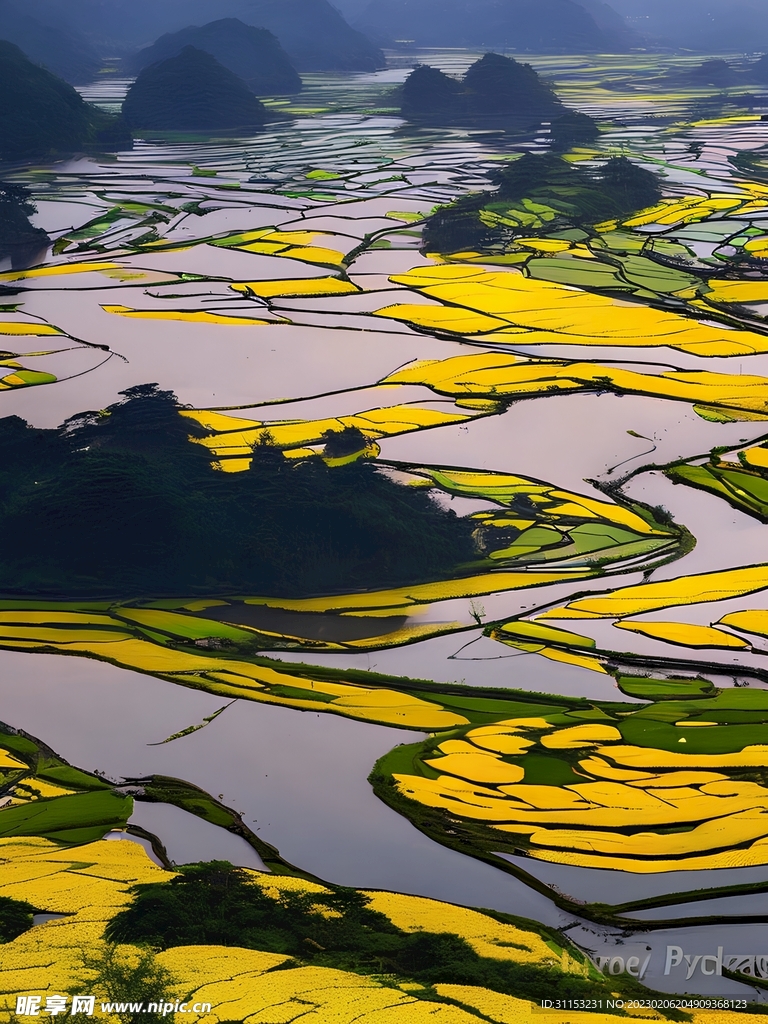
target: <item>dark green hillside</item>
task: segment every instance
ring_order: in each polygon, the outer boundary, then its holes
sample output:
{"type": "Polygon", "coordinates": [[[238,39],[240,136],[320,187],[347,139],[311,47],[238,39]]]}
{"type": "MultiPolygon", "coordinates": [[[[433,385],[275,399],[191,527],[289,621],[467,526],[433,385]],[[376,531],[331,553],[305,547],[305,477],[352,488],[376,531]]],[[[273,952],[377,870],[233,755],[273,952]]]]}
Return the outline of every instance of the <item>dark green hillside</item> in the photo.
{"type": "Polygon", "coordinates": [[[430,124],[462,124],[488,127],[525,126],[565,115],[566,110],[553,91],[530,66],[495,53],[488,53],[470,67],[460,82],[436,69],[424,66],[417,67],[405,81],[401,95],[401,111],[407,119],[430,124]]]}
{"type": "Polygon", "coordinates": [[[123,105],[123,114],[128,124],[135,130],[215,132],[219,131],[253,129],[266,122],[266,110],[244,82],[209,54],[187,45],[180,54],[146,68],[130,88],[123,105]]]}
{"type": "Polygon", "coordinates": [[[11,257],[14,265],[22,263],[26,255],[31,255],[47,245],[49,241],[46,231],[33,227],[29,219],[30,215],[36,212],[36,208],[29,198],[28,192],[23,187],[0,180],[0,258],[11,257]]]}
{"type": "Polygon", "coordinates": [[[32,429],[16,416],[0,420],[0,527],[15,540],[0,560],[0,591],[7,593],[129,597],[247,593],[297,596],[450,577],[456,565],[473,559],[472,524],[439,507],[424,491],[397,484],[365,460],[331,468],[318,456],[289,460],[265,438],[255,449],[252,470],[231,475],[212,469],[208,449],[187,440],[195,424],[180,415],[174,395],[144,386],[127,392],[127,400],[101,413],[84,414],[56,430],[32,429]]]}
{"type": "Polygon", "coordinates": [[[470,114],[477,117],[517,115],[541,119],[563,113],[564,108],[551,87],[543,82],[532,67],[496,53],[486,53],[483,58],[471,65],[463,79],[470,114]]]}
{"type": "MultiPolygon", "coordinates": [[[[285,954],[310,965],[386,977],[389,983],[417,980],[421,988],[442,982],[479,987],[534,1000],[555,994],[561,998],[606,998],[618,983],[614,980],[563,974],[555,963],[531,964],[479,955],[467,941],[452,932],[400,930],[385,915],[370,908],[370,897],[359,891],[332,885],[317,893],[284,891],[276,897],[251,880],[246,872],[226,862],[214,861],[205,864],[185,865],[171,881],[138,885],[132,889],[133,903],[111,920],[106,931],[109,941],[135,943],[161,949],[206,944],[241,947],[285,954]]],[[[543,932],[549,941],[564,942],[561,935],[543,932]]],[[[530,923],[510,918],[524,927],[530,923]]]]}
{"type": "Polygon", "coordinates": [[[569,110],[560,116],[553,119],[550,128],[551,145],[556,152],[564,152],[576,146],[585,146],[595,141],[599,136],[599,130],[595,121],[587,115],[576,111],[569,110]]]}
{"type": "Polygon", "coordinates": [[[247,25],[235,18],[226,18],[201,26],[191,26],[178,32],[164,35],[153,44],[137,53],[129,64],[137,73],[150,65],[177,55],[188,45],[212,55],[223,65],[244,81],[255,95],[295,94],[301,90],[302,82],[277,38],[267,30],[247,25]]]}
{"type": "Polygon", "coordinates": [[[86,103],[72,86],[27,59],[20,49],[11,43],[0,40],[0,162],[51,158],[62,154],[96,148],[130,148],[130,137],[118,119],[86,103]]]}
{"type": "Polygon", "coordinates": [[[733,68],[723,59],[711,59],[703,62],[699,67],[691,69],[686,75],[692,83],[720,88],[725,88],[739,84],[744,79],[744,75],[733,68]]]}
{"type": "Polygon", "coordinates": [[[656,204],[661,196],[661,184],[658,176],[623,157],[613,157],[601,166],[584,170],[554,155],[535,155],[527,153],[495,174],[496,191],[469,194],[436,211],[426,224],[423,236],[426,251],[447,253],[480,248],[491,248],[500,251],[518,235],[525,234],[528,229],[515,229],[502,222],[493,224],[499,215],[508,221],[510,211],[517,209],[524,200],[545,205],[555,215],[548,222],[548,232],[556,233],[575,228],[582,230],[609,218],[624,216],[633,211],[656,204]]]}
{"type": "Polygon", "coordinates": [[[402,88],[401,109],[403,116],[409,120],[418,120],[443,123],[449,123],[463,116],[464,93],[460,82],[437,69],[421,64],[407,78],[402,88]]]}
{"type": "Polygon", "coordinates": [[[82,84],[94,80],[103,63],[96,50],[83,38],[76,34],[45,24],[25,13],[22,3],[14,4],[6,2],[0,5],[0,37],[19,46],[28,58],[72,84],[82,84]]]}
{"type": "Polygon", "coordinates": [[[10,942],[33,926],[33,917],[36,908],[25,902],[19,901],[6,897],[0,897],[0,944],[10,942]]]}

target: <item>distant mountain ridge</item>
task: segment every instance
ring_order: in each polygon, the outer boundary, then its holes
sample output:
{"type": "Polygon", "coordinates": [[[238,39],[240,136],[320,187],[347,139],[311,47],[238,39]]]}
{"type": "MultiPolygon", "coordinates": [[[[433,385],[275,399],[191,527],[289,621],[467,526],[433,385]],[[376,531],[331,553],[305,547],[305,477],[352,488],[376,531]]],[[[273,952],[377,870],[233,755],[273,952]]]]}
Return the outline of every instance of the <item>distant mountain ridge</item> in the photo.
{"type": "Polygon", "coordinates": [[[599,0],[585,0],[585,4],[572,0],[371,0],[353,21],[354,26],[381,45],[391,45],[399,41],[410,41],[416,46],[459,46],[525,50],[536,52],[560,51],[587,52],[626,48],[633,35],[625,26],[621,17],[599,0]]]}
{"type": "Polygon", "coordinates": [[[381,50],[362,33],[349,26],[338,11],[326,0],[226,0],[222,3],[217,0],[216,7],[220,9],[230,6],[234,7],[233,15],[248,23],[265,27],[275,34],[299,71],[372,71],[386,66],[386,61],[381,50]]]}
{"type": "Polygon", "coordinates": [[[177,55],[188,45],[208,53],[245,82],[254,94],[260,95],[291,94],[301,91],[301,80],[275,35],[267,30],[246,25],[238,19],[229,18],[216,21],[203,26],[190,26],[178,32],[163,35],[151,46],[141,50],[130,59],[128,66],[133,72],[139,72],[150,65],[177,55]]]}
{"type": "Polygon", "coordinates": [[[5,1],[0,4],[0,37],[18,46],[31,61],[45,67],[54,74],[75,85],[90,82],[95,78],[102,66],[102,61],[96,49],[81,36],[43,23],[26,13],[26,4],[5,1]]]}
{"type": "Polygon", "coordinates": [[[576,0],[577,3],[587,11],[613,47],[619,51],[643,46],[644,40],[641,34],[628,24],[624,17],[612,6],[613,0],[610,5],[602,0],[576,0]]]}
{"type": "Polygon", "coordinates": [[[647,43],[691,50],[704,53],[723,52],[753,53],[768,50],[768,4],[763,0],[610,0],[612,4],[630,26],[646,37],[647,43]]]}
{"type": "Polygon", "coordinates": [[[236,18],[251,26],[268,29],[277,37],[298,71],[368,72],[386,65],[383,53],[370,40],[350,26],[328,0],[65,0],[24,0],[29,14],[52,25],[81,33],[101,49],[126,54],[152,44],[163,34],[176,32],[192,25],[203,25],[218,19],[236,18]]]}
{"type": "Polygon", "coordinates": [[[757,85],[762,86],[768,85],[768,55],[763,55],[757,61],[752,61],[745,66],[734,66],[721,58],[711,58],[696,66],[670,71],[659,80],[674,84],[724,89],[741,86],[757,85]]]}
{"type": "Polygon", "coordinates": [[[213,132],[224,130],[255,129],[267,120],[266,109],[242,80],[208,53],[188,45],[178,54],[145,68],[130,88],[123,104],[123,116],[132,129],[141,130],[213,132]]]}
{"type": "Polygon", "coordinates": [[[30,61],[18,47],[6,41],[0,41],[0,161],[23,161],[31,159],[51,159],[65,154],[95,149],[130,149],[132,144],[131,136],[121,119],[87,103],[71,85],[30,61]]]}

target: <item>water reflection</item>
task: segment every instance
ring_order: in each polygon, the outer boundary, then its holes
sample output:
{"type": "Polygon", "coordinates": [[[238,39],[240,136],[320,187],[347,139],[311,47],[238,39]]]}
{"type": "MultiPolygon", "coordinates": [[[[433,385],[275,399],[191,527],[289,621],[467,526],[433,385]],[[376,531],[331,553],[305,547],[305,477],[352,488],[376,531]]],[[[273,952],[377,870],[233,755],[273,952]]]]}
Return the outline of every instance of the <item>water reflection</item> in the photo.
{"type": "MultiPolygon", "coordinates": [[[[4,652],[0,700],[5,721],[22,722],[31,734],[56,738],[58,753],[72,763],[103,772],[115,782],[156,774],[187,780],[233,807],[256,834],[277,847],[284,859],[336,884],[413,893],[472,906],[488,906],[555,924],[567,919],[547,899],[496,869],[436,845],[374,796],[366,780],[375,760],[404,740],[400,731],[313,713],[303,713],[241,701],[197,733],[161,746],[149,746],[220,708],[220,698],[94,661],[4,652]]],[[[182,864],[199,852],[260,866],[244,841],[170,806],[136,802],[132,821],[159,835],[171,858],[182,864]]],[[[418,740],[420,734],[408,733],[408,741],[418,740]]]]}
{"type": "MultiPolygon", "coordinates": [[[[46,345],[45,367],[59,382],[3,394],[3,412],[49,428],[86,408],[104,409],[129,386],[155,380],[194,408],[227,408],[247,417],[258,403],[306,400],[258,412],[263,417],[338,415],[374,406],[383,395],[376,383],[404,363],[473,352],[479,345],[371,317],[372,310],[404,298],[389,276],[436,262],[419,251],[418,222],[437,205],[488,186],[490,172],[513,153],[546,148],[547,131],[519,137],[464,129],[416,129],[399,118],[391,93],[416,59],[460,75],[479,53],[433,51],[395,56],[387,72],[346,78],[309,75],[300,99],[277,107],[285,117],[251,138],[147,142],[108,161],[77,159],[17,175],[33,188],[39,211],[35,219],[58,242],[51,262],[94,260],[109,264],[77,274],[6,280],[23,312],[65,331],[67,340],[46,345]],[[219,235],[267,230],[320,233],[345,259],[334,265],[260,252],[212,245],[219,235]],[[340,273],[368,294],[264,301],[233,292],[231,284],[317,278],[340,273]],[[144,311],[214,311],[272,320],[260,326],[135,319],[111,314],[104,307],[120,303],[144,311]],[[124,213],[99,232],[89,226],[116,207],[124,213]],[[338,395],[347,389],[368,389],[368,394],[338,395]]],[[[333,882],[408,892],[509,911],[554,924],[573,923],[543,895],[489,866],[437,845],[373,797],[366,778],[375,760],[404,739],[399,730],[243,702],[195,734],[159,747],[149,746],[216,711],[220,698],[93,661],[3,652],[2,718],[43,738],[73,763],[120,780],[156,773],[183,778],[220,797],[289,860],[333,882]]],[[[546,479],[599,500],[601,484],[627,473],[747,440],[763,429],[756,423],[706,421],[686,405],[648,397],[583,394],[515,403],[502,415],[381,440],[382,457],[411,464],[482,468],[546,479]]],[[[733,189],[734,157],[768,142],[760,106],[750,120],[716,123],[724,105],[706,101],[704,90],[659,89],[660,70],[686,69],[694,58],[639,54],[622,58],[532,57],[534,66],[555,81],[567,103],[600,119],[605,128],[590,157],[626,151],[647,167],[662,166],[669,194],[733,189]]],[[[468,684],[637,703],[617,693],[613,677],[503,647],[475,631],[372,654],[317,654],[315,663],[468,684]]],[[[676,486],[650,469],[625,486],[629,497],[665,507],[698,541],[681,561],[654,570],[654,580],[750,564],[760,549],[759,524],[713,497],[676,486]]],[[[644,877],[516,859],[523,868],[578,899],[607,901],[723,884],[725,872],[665,873],[644,877]]],[[[132,820],[160,837],[176,863],[212,856],[263,867],[245,842],[167,805],[138,803],[132,820]]],[[[347,640],[372,631],[352,618],[250,607],[247,625],[315,638],[347,640]]],[[[486,622],[569,599],[572,583],[484,597],[486,622]]],[[[677,233],[704,268],[726,240],[752,222],[729,221],[713,241],[711,225],[688,225],[677,233]]],[[[723,925],[710,932],[688,931],[704,952],[721,940],[751,950],[760,936],[751,926],[723,925]]],[[[614,362],[626,349],[518,346],[516,352],[614,362]]],[[[658,347],[639,366],[710,367],[700,357],[658,347]]],[[[117,106],[129,81],[106,79],[83,93],[109,109],[117,106]]],[[[443,602],[426,615],[471,623],[467,600],[443,602]]],[[[745,674],[754,656],[716,652],[709,660],[745,674]]],[[[576,935],[587,949],[619,942],[617,935],[584,928],[576,935]]],[[[650,658],[668,651],[659,641],[633,637],[633,653],[650,658]]],[[[727,883],[765,881],[764,868],[727,871],[727,883]]],[[[712,902],[713,913],[741,913],[747,902],[712,902]]],[[[378,620],[383,636],[406,621],[393,613],[378,620]]],[[[748,373],[767,374],[768,355],[749,358],[748,373]]],[[[742,357],[718,361],[719,372],[742,373],[742,357]]],[[[593,634],[610,650],[612,625],[597,623],[593,634]]],[[[674,937],[662,930],[648,939],[655,950],[674,937]]],[[[642,567],[621,579],[621,584],[640,583],[642,567]]],[[[704,625],[712,618],[706,607],[691,614],[704,625]]],[[[18,354],[36,359],[37,339],[18,354]]],[[[738,597],[722,611],[752,606],[738,597]]],[[[416,400],[415,388],[396,400],[416,400]]],[[[283,662],[307,659],[283,652],[283,662]]]]}

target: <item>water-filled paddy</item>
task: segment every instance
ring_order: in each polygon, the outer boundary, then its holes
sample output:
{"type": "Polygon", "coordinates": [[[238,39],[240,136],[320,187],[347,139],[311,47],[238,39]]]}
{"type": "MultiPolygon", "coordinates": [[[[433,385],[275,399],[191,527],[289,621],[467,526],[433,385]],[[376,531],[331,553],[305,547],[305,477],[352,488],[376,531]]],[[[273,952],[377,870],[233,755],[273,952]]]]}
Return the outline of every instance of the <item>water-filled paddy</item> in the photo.
{"type": "MultiPolygon", "coordinates": [[[[55,620],[55,598],[32,610],[7,597],[0,622],[1,720],[36,736],[73,764],[120,782],[153,774],[184,780],[221,801],[293,865],[334,883],[406,892],[513,912],[553,926],[575,922],[583,902],[619,904],[691,890],[768,882],[763,832],[750,823],[765,812],[765,634],[725,614],[765,611],[764,522],[714,493],[670,481],[663,469],[722,449],[762,451],[768,395],[762,234],[768,215],[768,189],[738,171],[731,158],[768,144],[762,109],[723,108],[695,90],[660,89],[653,76],[686,61],[639,56],[620,60],[534,59],[568,101],[603,124],[596,146],[574,153],[574,167],[621,153],[661,174],[665,204],[640,223],[612,223],[584,239],[551,239],[542,221],[501,269],[495,252],[423,253],[420,223],[435,207],[491,185],[491,176],[513,153],[546,151],[546,134],[510,140],[489,131],[409,127],[396,114],[388,91],[405,77],[405,67],[350,79],[314,76],[299,100],[306,113],[239,140],[144,141],[109,162],[83,159],[22,172],[56,248],[28,270],[3,266],[7,347],[20,366],[53,375],[50,383],[3,391],[2,411],[46,430],[85,410],[106,410],[130,387],[155,382],[189,409],[218,468],[245,473],[263,431],[293,459],[324,454],[325,430],[355,426],[367,439],[365,453],[400,480],[437,486],[441,504],[482,524],[485,562],[446,568],[440,579],[403,586],[349,587],[349,593],[225,594],[208,605],[199,593],[145,610],[110,597],[93,623],[83,602],[73,606],[80,620],[55,620]],[[515,829],[456,840],[431,825],[474,822],[473,812],[427,795],[436,770],[420,760],[391,774],[420,799],[384,801],[367,780],[375,762],[397,746],[448,729],[455,737],[505,720],[520,737],[545,715],[547,730],[610,720],[616,736],[583,734],[584,747],[542,743],[536,761],[482,754],[497,765],[489,786],[508,784],[511,768],[538,787],[569,802],[573,785],[594,785],[579,809],[593,818],[586,838],[562,809],[515,829]],[[709,837],[673,848],[674,818],[643,817],[678,767],[679,819],[709,837]],[[450,379],[444,360],[488,354],[515,358],[483,378],[475,362],[450,379]],[[494,277],[498,296],[454,275],[474,271],[494,277]],[[569,323],[554,307],[576,293],[581,303],[569,323]],[[629,835],[660,828],[655,854],[629,835]],[[559,905],[530,883],[537,877],[566,895],[559,905]],[[603,783],[584,773],[598,743],[603,783]],[[618,296],[612,289],[597,263],[625,276],[618,296]],[[531,308],[512,292],[524,266],[531,308]],[[679,732],[691,762],[668,756],[679,732]],[[642,588],[680,579],[664,599],[642,588]],[[738,709],[720,698],[749,690],[738,709]],[[552,385],[549,360],[565,365],[552,385]],[[623,230],[628,251],[609,245],[623,230]],[[619,738],[633,754],[610,753],[619,738]]],[[[162,803],[138,804],[132,821],[161,838],[176,863],[218,856],[258,867],[260,858],[243,840],[162,803]]],[[[679,915],[737,919],[681,932],[693,951],[756,952],[757,925],[737,920],[763,911],[764,896],[728,895],[678,906],[679,915]]],[[[659,973],[658,952],[675,937],[662,928],[628,940],[655,952],[647,981],[666,991],[684,991],[684,981],[659,973]]],[[[615,917],[569,931],[585,950],[612,949],[620,935],[615,917]]],[[[478,55],[428,53],[423,58],[460,72],[478,55]]],[[[445,763],[453,792],[482,781],[445,763]]],[[[118,102],[121,86],[115,81],[87,94],[105,104],[118,102]]],[[[669,920],[677,911],[658,902],[657,911],[635,908],[639,919],[669,920]]],[[[696,977],[701,992],[745,991],[696,977]]],[[[482,794],[495,807],[502,790],[482,794]]]]}
{"type": "MultiPolygon", "coordinates": [[[[202,720],[222,705],[220,699],[90,661],[27,656],[6,652],[2,701],[9,721],[25,721],[27,730],[38,736],[60,735],[60,754],[72,763],[103,772],[115,781],[159,774],[188,780],[240,812],[251,829],[279,848],[284,858],[321,877],[340,884],[404,891],[469,905],[491,906],[544,919],[553,924],[565,919],[547,900],[490,867],[438,847],[374,797],[366,779],[374,761],[404,739],[396,730],[239,702],[199,732],[168,744],[153,746],[182,728],[202,720]]],[[[183,811],[173,806],[164,820],[157,804],[138,803],[131,821],[160,836],[171,858],[181,864],[189,859],[226,859],[256,867],[259,859],[244,841],[202,821],[197,836],[183,811]],[[184,855],[185,829],[189,834],[192,858],[184,855]]]]}

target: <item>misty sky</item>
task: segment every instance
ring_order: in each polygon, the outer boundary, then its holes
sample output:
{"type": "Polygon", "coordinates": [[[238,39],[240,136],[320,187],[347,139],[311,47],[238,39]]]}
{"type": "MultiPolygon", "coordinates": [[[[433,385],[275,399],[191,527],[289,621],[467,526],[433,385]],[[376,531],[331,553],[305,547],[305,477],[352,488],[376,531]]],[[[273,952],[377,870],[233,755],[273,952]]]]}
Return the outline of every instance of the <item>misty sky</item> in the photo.
{"type": "MultiPolygon", "coordinates": [[[[608,0],[610,6],[625,18],[631,27],[666,45],[696,49],[728,50],[751,52],[763,52],[768,49],[768,0],[608,0]]],[[[351,22],[361,16],[369,5],[386,5],[389,0],[330,0],[351,22]]]]}

